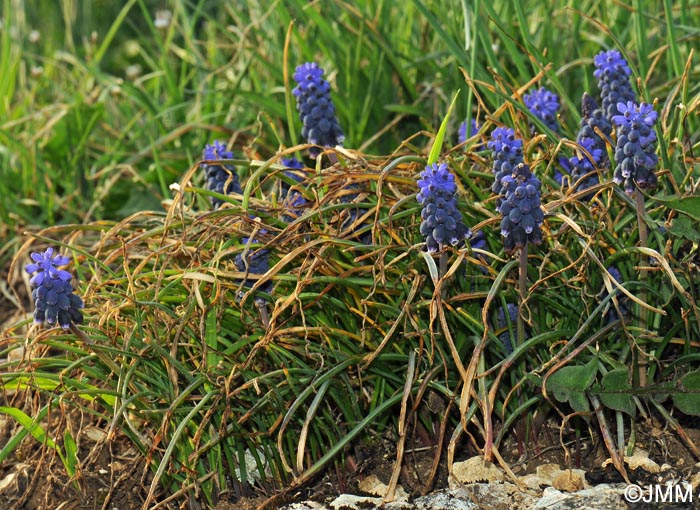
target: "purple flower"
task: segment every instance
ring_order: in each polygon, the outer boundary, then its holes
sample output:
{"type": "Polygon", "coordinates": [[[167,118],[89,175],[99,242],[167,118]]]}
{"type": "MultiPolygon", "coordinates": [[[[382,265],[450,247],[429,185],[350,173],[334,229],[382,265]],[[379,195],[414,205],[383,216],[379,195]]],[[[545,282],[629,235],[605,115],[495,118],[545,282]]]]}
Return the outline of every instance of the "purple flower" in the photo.
{"type": "MultiPolygon", "coordinates": [[[[477,230],[470,239],[470,245],[472,249],[477,249],[486,251],[488,247],[485,234],[483,230],[477,230]]],[[[476,256],[481,259],[484,264],[488,264],[490,260],[490,257],[486,255],[481,253],[477,253],[476,256]]],[[[482,273],[486,274],[488,271],[485,265],[479,265],[480,269],[482,273]]]]}
{"type": "Polygon", "coordinates": [[[518,305],[511,303],[507,303],[506,308],[502,307],[498,308],[496,333],[504,348],[506,355],[510,355],[513,351],[514,338],[515,338],[514,334],[518,316],[518,305]],[[508,314],[506,317],[506,310],[507,309],[508,314]]]}
{"type": "MultiPolygon", "coordinates": [[[[203,154],[203,159],[208,162],[200,164],[205,173],[205,188],[214,192],[226,195],[233,193],[241,194],[242,191],[235,168],[233,165],[213,163],[219,160],[233,159],[233,152],[227,151],[224,144],[216,140],[210,145],[206,145],[203,154]]],[[[211,205],[214,209],[218,209],[224,202],[219,198],[211,196],[209,197],[211,205]]]]}
{"type": "Polygon", "coordinates": [[[541,181],[531,173],[529,166],[521,162],[510,175],[506,175],[500,180],[505,197],[499,208],[502,216],[501,227],[501,233],[504,239],[504,248],[506,252],[511,252],[518,248],[522,248],[527,243],[540,244],[542,240],[542,234],[541,227],[544,217],[540,201],[540,193],[541,181]]]}
{"type": "Polygon", "coordinates": [[[432,253],[440,250],[447,245],[457,246],[472,235],[470,231],[465,225],[455,199],[456,185],[454,176],[450,171],[446,164],[433,164],[427,166],[420,176],[418,183],[420,190],[417,196],[417,200],[422,206],[420,232],[425,238],[428,251],[432,253]]]}
{"type": "MultiPolygon", "coordinates": [[[[622,297],[618,297],[618,307],[622,316],[621,318],[611,301],[610,307],[605,314],[604,319],[605,325],[618,319],[624,320],[625,317],[630,313],[627,305],[628,299],[625,295],[620,296],[622,297]]],[[[611,266],[606,269],[617,283],[623,283],[623,278],[621,273],[615,266],[611,266]]],[[[605,287],[602,294],[602,299],[610,295],[605,287]]]]}
{"type": "MultiPolygon", "coordinates": [[[[487,144],[488,148],[492,150],[494,181],[492,187],[492,191],[500,197],[503,193],[501,181],[504,176],[512,174],[516,166],[524,162],[522,153],[523,141],[516,138],[514,130],[506,127],[499,127],[492,132],[491,138],[487,144]]],[[[497,199],[497,211],[500,210],[500,205],[502,198],[497,199]]]]}
{"type": "Polygon", "coordinates": [[[454,174],[452,174],[446,164],[436,165],[438,164],[427,165],[425,169],[420,175],[418,182],[420,190],[416,197],[419,203],[423,206],[427,199],[437,192],[448,194],[455,194],[457,188],[454,174]]]}
{"type": "Polygon", "coordinates": [[[71,323],[79,324],[83,322],[83,316],[80,310],[84,305],[82,299],[75,294],[71,283],[72,277],[70,273],[64,270],[60,270],[55,266],[63,266],[70,262],[69,256],[53,255],[53,248],[49,247],[44,253],[30,253],[31,258],[35,262],[26,265],[24,270],[33,275],[30,281],[35,308],[34,315],[34,322],[38,324],[47,323],[52,326],[58,323],[62,328],[66,329],[70,327],[71,323]]]}
{"type": "MultiPolygon", "coordinates": [[[[600,165],[603,157],[603,151],[595,146],[595,141],[590,138],[583,138],[579,143],[582,149],[579,153],[568,160],[571,176],[571,180],[572,184],[578,183],[576,190],[583,190],[599,184],[599,178],[595,168],[600,165]]],[[[590,199],[592,195],[588,194],[584,198],[590,199]]]]}
{"type": "Polygon", "coordinates": [[[559,124],[557,115],[560,105],[558,96],[544,87],[542,87],[534,91],[525,95],[523,99],[525,104],[530,112],[537,118],[543,122],[548,128],[555,132],[559,131],[559,124]]]}
{"type": "Polygon", "coordinates": [[[609,121],[612,122],[612,117],[618,114],[617,105],[621,102],[625,103],[636,100],[636,96],[632,88],[630,80],[631,71],[626,61],[618,50],[610,50],[601,52],[594,57],[594,64],[596,68],[594,72],[594,76],[598,81],[598,85],[600,90],[603,110],[609,121]]]}
{"type": "MultiPolygon", "coordinates": [[[[241,240],[244,246],[243,252],[237,255],[234,260],[235,267],[240,272],[259,275],[264,274],[269,270],[269,250],[258,248],[258,249],[248,246],[249,243],[257,243],[257,240],[245,237],[241,240]]],[[[270,293],[273,285],[271,280],[268,280],[258,288],[263,292],[270,293]]],[[[246,279],[242,279],[242,286],[250,287],[253,285],[246,279]]],[[[261,229],[260,232],[263,235],[267,233],[267,229],[261,229]]],[[[256,300],[261,301],[257,297],[256,300]]]]}
{"type": "Polygon", "coordinates": [[[460,144],[465,143],[467,139],[479,133],[482,126],[477,123],[474,119],[471,119],[469,124],[470,128],[469,134],[467,131],[467,121],[463,121],[460,125],[458,131],[458,140],[460,144]]]}
{"type": "Polygon", "coordinates": [[[617,127],[617,138],[615,152],[615,159],[616,165],[613,180],[618,185],[624,184],[624,188],[627,193],[633,193],[635,189],[635,184],[642,189],[648,189],[655,188],[658,181],[654,171],[658,163],[658,158],[656,154],[657,138],[653,127],[657,118],[657,114],[651,105],[643,103],[640,106],[629,100],[626,104],[620,103],[616,106],[620,113],[612,118],[617,127]]]}
{"type": "Polygon", "coordinates": [[[584,93],[582,100],[582,111],[583,115],[579,131],[577,137],[577,141],[579,145],[589,148],[598,149],[601,151],[601,156],[597,163],[600,168],[608,168],[609,161],[607,154],[607,142],[611,140],[612,126],[605,113],[598,105],[594,99],[588,94],[584,93]]]}
{"type": "MultiPolygon", "coordinates": [[[[284,207],[288,209],[292,216],[284,215],[283,219],[288,222],[299,216],[303,210],[299,209],[307,203],[300,191],[292,190],[287,182],[280,180],[280,198],[284,207]]],[[[282,165],[293,170],[300,170],[304,168],[304,164],[293,157],[291,158],[283,158],[281,161],[282,165]]],[[[284,174],[298,183],[304,180],[302,176],[295,172],[284,171],[284,174]]]]}
{"type": "MultiPolygon", "coordinates": [[[[334,147],[343,143],[344,135],[337,119],[334,105],[330,95],[330,85],[323,77],[323,70],[315,63],[306,63],[297,67],[293,76],[298,86],[291,91],[297,98],[297,108],[303,125],[302,130],[302,135],[309,143],[326,147],[334,147]]],[[[321,151],[315,147],[310,149],[311,156],[316,157],[321,151]]]]}

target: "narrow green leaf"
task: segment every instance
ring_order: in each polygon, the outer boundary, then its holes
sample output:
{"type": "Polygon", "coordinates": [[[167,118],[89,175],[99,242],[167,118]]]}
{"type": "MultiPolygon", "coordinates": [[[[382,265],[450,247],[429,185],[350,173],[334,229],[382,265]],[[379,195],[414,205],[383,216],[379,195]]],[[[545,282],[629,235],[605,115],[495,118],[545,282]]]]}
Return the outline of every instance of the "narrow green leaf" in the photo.
{"type": "Polygon", "coordinates": [[[19,409],[5,406],[0,406],[0,413],[6,414],[12,417],[34,437],[39,442],[48,446],[53,449],[56,449],[56,444],[54,440],[49,437],[44,428],[39,425],[36,420],[29,416],[19,409]]]}
{"type": "Polygon", "coordinates": [[[438,160],[443,144],[449,118],[459,94],[459,89],[453,98],[453,99],[443,120],[436,136],[428,158],[428,165],[432,165],[438,160]]]}
{"type": "Polygon", "coordinates": [[[424,252],[422,250],[421,254],[425,260],[428,267],[429,273],[434,284],[437,285],[439,279],[439,275],[437,266],[433,257],[430,253],[424,252]]]}
{"type": "Polygon", "coordinates": [[[68,474],[71,478],[75,476],[77,464],[78,464],[77,451],[77,444],[69,430],[66,430],[64,434],[64,443],[65,453],[63,459],[64,465],[68,474]]]}

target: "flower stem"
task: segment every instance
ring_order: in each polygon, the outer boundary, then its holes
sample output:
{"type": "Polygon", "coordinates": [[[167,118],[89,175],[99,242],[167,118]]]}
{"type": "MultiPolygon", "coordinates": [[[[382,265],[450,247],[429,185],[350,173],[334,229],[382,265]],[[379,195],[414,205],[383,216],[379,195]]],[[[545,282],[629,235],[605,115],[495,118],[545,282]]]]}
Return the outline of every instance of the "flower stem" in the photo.
{"type": "MultiPolygon", "coordinates": [[[[445,275],[447,271],[448,259],[449,256],[446,250],[442,249],[439,259],[438,272],[438,276],[441,281],[445,275]]],[[[445,287],[444,282],[442,284],[441,295],[444,299],[445,295],[445,287]]]]}
{"type": "MultiPolygon", "coordinates": [[[[647,247],[648,241],[648,237],[647,226],[644,220],[645,205],[643,195],[639,188],[635,188],[636,211],[639,235],[639,243],[640,247],[647,247]]],[[[646,387],[646,362],[645,353],[637,346],[633,346],[633,359],[637,368],[640,387],[646,387]]],[[[640,257],[640,281],[641,285],[640,298],[643,302],[647,302],[647,272],[644,268],[646,261],[643,253],[640,257]]],[[[645,334],[647,326],[647,312],[645,308],[637,304],[639,317],[640,331],[645,334]]]]}
{"type": "Polygon", "coordinates": [[[517,345],[522,345],[525,340],[525,327],[522,310],[527,296],[527,273],[528,251],[528,245],[526,242],[520,251],[519,274],[519,298],[517,324],[517,345]]]}
{"type": "Polygon", "coordinates": [[[96,344],[81,330],[75,324],[71,324],[70,329],[83,343],[91,349],[94,353],[114,374],[119,375],[121,371],[120,367],[110,358],[98,349],[95,348],[96,344]]]}

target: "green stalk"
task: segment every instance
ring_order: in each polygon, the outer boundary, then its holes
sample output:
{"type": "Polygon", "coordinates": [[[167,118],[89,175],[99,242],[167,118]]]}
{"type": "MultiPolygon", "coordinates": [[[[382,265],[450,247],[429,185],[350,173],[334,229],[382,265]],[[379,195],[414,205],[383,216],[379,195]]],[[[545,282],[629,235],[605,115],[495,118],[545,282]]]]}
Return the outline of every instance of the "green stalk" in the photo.
{"type": "Polygon", "coordinates": [[[517,346],[522,345],[525,341],[525,326],[522,311],[527,295],[527,271],[528,249],[528,244],[526,243],[520,251],[519,272],[519,298],[517,324],[517,346]]]}
{"type": "MultiPolygon", "coordinates": [[[[635,188],[635,192],[636,210],[638,226],[640,247],[646,248],[648,244],[648,236],[647,227],[643,217],[645,209],[644,198],[642,193],[639,188],[635,188]]],[[[643,355],[640,357],[638,349],[634,349],[633,360],[637,368],[640,387],[646,387],[646,360],[643,355]]],[[[646,285],[648,276],[646,271],[643,267],[645,263],[645,257],[642,253],[640,256],[640,273],[641,293],[640,298],[643,302],[647,303],[647,290],[646,285]]],[[[645,333],[647,327],[647,311],[640,305],[638,305],[639,314],[640,330],[645,333]]]]}

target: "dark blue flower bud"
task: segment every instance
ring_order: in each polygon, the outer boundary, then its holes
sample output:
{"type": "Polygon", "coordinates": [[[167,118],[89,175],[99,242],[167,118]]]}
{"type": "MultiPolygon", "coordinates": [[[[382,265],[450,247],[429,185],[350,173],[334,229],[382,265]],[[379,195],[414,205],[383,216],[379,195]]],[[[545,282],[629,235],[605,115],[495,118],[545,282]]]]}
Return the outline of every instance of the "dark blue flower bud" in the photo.
{"type": "MultiPolygon", "coordinates": [[[[590,138],[584,138],[578,143],[581,147],[579,154],[569,159],[569,164],[571,175],[571,184],[576,186],[577,191],[585,190],[600,183],[596,168],[600,166],[603,159],[603,151],[595,146],[594,140],[590,138]]],[[[583,198],[590,199],[593,195],[589,194],[583,198]]]]}
{"type": "MultiPolygon", "coordinates": [[[[259,248],[249,247],[249,243],[257,243],[257,241],[246,237],[242,239],[244,247],[243,252],[235,256],[234,263],[237,270],[244,273],[260,275],[265,274],[269,269],[269,250],[259,248]]],[[[268,280],[258,289],[269,294],[272,289],[272,281],[268,280]]],[[[245,287],[250,287],[254,284],[245,279],[242,282],[245,287]]],[[[259,232],[262,234],[268,233],[264,228],[259,232]]]]}
{"type": "Polygon", "coordinates": [[[658,116],[651,105],[644,103],[638,105],[631,100],[625,104],[621,103],[617,104],[618,114],[613,117],[613,122],[617,127],[617,141],[615,151],[615,159],[616,165],[613,179],[616,184],[623,185],[626,193],[633,193],[635,189],[635,184],[642,189],[648,189],[655,188],[658,182],[654,171],[658,162],[656,152],[657,138],[653,127],[658,116]]]}
{"type": "Polygon", "coordinates": [[[601,52],[594,57],[594,64],[596,68],[594,72],[594,77],[597,78],[602,100],[602,108],[608,120],[612,122],[613,116],[618,115],[618,110],[617,106],[619,102],[626,103],[629,101],[636,101],[636,96],[632,88],[630,80],[631,71],[626,61],[618,50],[610,50],[601,52]]]}
{"type": "Polygon", "coordinates": [[[559,129],[559,122],[557,118],[557,114],[560,106],[560,102],[558,96],[544,87],[542,87],[522,97],[526,106],[531,113],[545,124],[550,129],[556,133],[559,129]]]}
{"type": "MultiPolygon", "coordinates": [[[[287,214],[283,215],[284,221],[288,222],[300,216],[303,211],[303,206],[307,203],[300,191],[292,190],[288,183],[282,180],[280,182],[280,200],[284,208],[289,211],[291,215],[287,214]]],[[[282,165],[292,170],[300,170],[304,168],[304,164],[293,157],[291,158],[283,158],[281,161],[282,165]]],[[[301,182],[304,178],[298,173],[285,170],[284,174],[297,182],[301,182]]]]}
{"type": "Polygon", "coordinates": [[[502,178],[501,182],[505,197],[499,208],[502,216],[501,227],[501,233],[504,238],[504,248],[506,252],[511,252],[517,248],[522,248],[527,243],[540,244],[542,240],[541,226],[544,216],[540,201],[540,195],[541,181],[531,173],[528,165],[520,162],[511,175],[507,175],[502,178]]]}
{"type": "MultiPolygon", "coordinates": [[[[469,133],[467,129],[468,126],[467,121],[463,121],[460,125],[458,131],[458,141],[460,144],[465,143],[467,139],[473,137],[481,131],[482,126],[473,119],[471,119],[469,125],[469,133]]],[[[478,151],[483,149],[483,144],[477,144],[474,148],[478,151]]]]}
{"type": "MultiPolygon", "coordinates": [[[[610,302],[610,307],[605,314],[604,319],[605,325],[619,319],[623,320],[629,314],[628,303],[628,298],[624,295],[618,293],[618,307],[622,316],[620,316],[615,308],[614,303],[610,302]]],[[[621,273],[616,267],[612,266],[607,268],[607,270],[617,283],[623,283],[623,279],[621,273]]],[[[610,295],[605,287],[602,294],[602,299],[610,295]]]]}
{"type": "MultiPolygon", "coordinates": [[[[205,188],[211,191],[226,195],[234,193],[241,194],[242,191],[235,168],[231,165],[214,163],[218,160],[234,159],[232,152],[226,150],[225,144],[215,140],[212,144],[206,146],[203,152],[203,158],[206,163],[202,163],[201,166],[205,173],[205,188]]],[[[224,202],[216,197],[209,197],[213,208],[218,209],[224,202]]]]}
{"type": "Polygon", "coordinates": [[[503,190],[503,178],[512,174],[515,167],[523,162],[523,155],[522,150],[523,144],[522,140],[516,138],[514,130],[506,127],[499,127],[492,132],[490,141],[487,144],[488,148],[492,150],[494,181],[492,187],[492,191],[499,196],[497,203],[496,210],[499,210],[505,190],[503,190]]]}
{"type": "Polygon", "coordinates": [[[70,261],[68,256],[53,255],[53,248],[49,247],[44,253],[31,253],[31,257],[34,262],[25,266],[26,271],[30,274],[36,273],[30,281],[35,308],[34,313],[34,322],[38,324],[47,323],[51,325],[57,324],[66,329],[70,327],[72,323],[79,324],[83,322],[83,316],[80,310],[84,307],[82,299],[75,294],[71,283],[72,277],[66,270],[59,270],[56,266],[67,265],[70,261]]]}
{"type": "Polygon", "coordinates": [[[446,164],[433,164],[427,166],[420,176],[418,184],[420,190],[417,196],[417,200],[423,207],[421,214],[422,222],[419,230],[426,240],[428,252],[436,252],[448,245],[457,246],[472,235],[470,230],[465,226],[455,198],[456,188],[455,177],[449,170],[446,164]]]}
{"type": "MultiPolygon", "coordinates": [[[[500,340],[506,354],[509,355],[513,352],[513,347],[518,316],[518,306],[512,303],[508,303],[505,310],[502,306],[498,310],[497,317],[496,334],[500,340]],[[508,314],[506,317],[506,310],[507,309],[508,314]]],[[[526,332],[526,339],[528,336],[526,332]]]]}
{"type": "Polygon", "coordinates": [[[580,145],[601,150],[601,157],[597,165],[602,168],[607,168],[609,161],[607,155],[607,142],[611,141],[612,126],[606,114],[603,109],[599,108],[594,99],[589,94],[584,93],[582,101],[582,111],[583,115],[577,137],[577,141],[580,145]]]}
{"type": "MultiPolygon", "coordinates": [[[[306,63],[297,67],[293,76],[298,86],[291,92],[296,96],[298,112],[303,125],[301,134],[309,143],[326,147],[334,147],[343,143],[344,135],[337,119],[334,105],[330,96],[330,84],[323,77],[323,70],[315,63],[306,63]]],[[[309,151],[312,157],[316,157],[321,151],[317,148],[313,148],[309,151]]]]}

